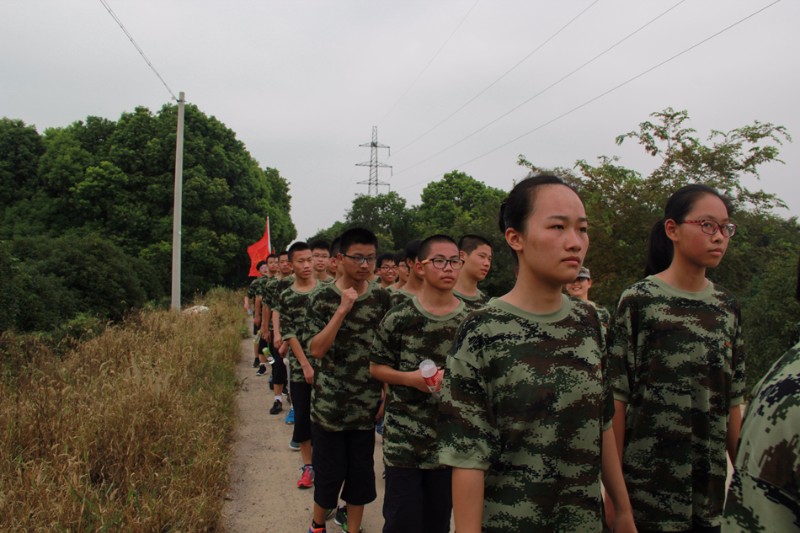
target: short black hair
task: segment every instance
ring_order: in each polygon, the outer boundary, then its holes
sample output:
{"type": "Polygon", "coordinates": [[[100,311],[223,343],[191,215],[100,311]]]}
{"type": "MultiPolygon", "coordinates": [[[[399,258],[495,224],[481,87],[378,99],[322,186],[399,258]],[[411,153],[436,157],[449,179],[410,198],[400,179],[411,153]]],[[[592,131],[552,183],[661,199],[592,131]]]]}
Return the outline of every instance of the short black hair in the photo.
{"type": "Polygon", "coordinates": [[[297,241],[290,246],[288,250],[289,261],[292,261],[293,255],[296,252],[307,250],[311,249],[309,245],[305,242],[301,241],[297,241]]]}
{"type": "Polygon", "coordinates": [[[352,245],[359,244],[369,245],[378,246],[378,240],[374,233],[367,229],[355,227],[357,228],[351,228],[342,233],[340,240],[340,248],[339,253],[346,253],[352,245]]]}
{"type": "Polygon", "coordinates": [[[321,239],[315,239],[309,243],[310,250],[314,250],[323,249],[330,252],[330,244],[328,241],[321,239]]]}
{"type": "Polygon", "coordinates": [[[396,258],[396,254],[391,252],[387,252],[380,255],[377,260],[376,264],[376,268],[379,269],[385,261],[389,260],[397,263],[396,258]]]}
{"type": "Polygon", "coordinates": [[[479,247],[479,246],[486,245],[493,249],[492,244],[485,238],[476,234],[466,234],[459,239],[458,244],[459,250],[469,254],[479,247]]]}
{"type": "Polygon", "coordinates": [[[341,236],[336,236],[333,240],[331,244],[329,252],[331,256],[335,256],[339,253],[340,249],[341,236]]]}
{"type": "Polygon", "coordinates": [[[260,270],[261,267],[267,264],[266,260],[261,260],[263,261],[259,261],[256,266],[256,270],[260,270]]]}
{"type": "Polygon", "coordinates": [[[274,253],[270,253],[267,257],[267,260],[274,258],[278,259],[279,257],[279,255],[278,254],[273,252],[274,253]]]}
{"type": "Polygon", "coordinates": [[[415,239],[407,243],[404,250],[405,252],[405,260],[411,260],[412,262],[417,260],[419,252],[419,247],[421,243],[421,239],[415,239]]]}
{"type": "Polygon", "coordinates": [[[279,252],[278,256],[288,255],[289,254],[288,250],[284,250],[284,251],[279,252]]]}
{"type": "Polygon", "coordinates": [[[417,259],[422,260],[427,259],[433,244],[442,242],[451,243],[455,246],[457,246],[456,241],[448,235],[440,234],[436,234],[426,238],[420,243],[417,256],[417,259]]]}

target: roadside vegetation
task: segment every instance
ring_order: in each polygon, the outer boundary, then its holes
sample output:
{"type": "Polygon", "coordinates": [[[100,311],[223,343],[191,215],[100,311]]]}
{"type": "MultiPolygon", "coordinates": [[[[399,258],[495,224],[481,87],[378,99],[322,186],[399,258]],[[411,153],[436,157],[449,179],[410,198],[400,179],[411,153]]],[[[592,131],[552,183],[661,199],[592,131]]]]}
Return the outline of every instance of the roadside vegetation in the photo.
{"type": "Polygon", "coordinates": [[[227,483],[227,472],[236,393],[235,363],[239,357],[243,328],[239,294],[215,289],[197,303],[207,306],[209,311],[193,314],[156,310],[144,310],[87,337],[61,355],[42,337],[5,333],[1,334],[2,374],[0,381],[0,512],[0,531],[207,531],[217,529],[227,483]]]}

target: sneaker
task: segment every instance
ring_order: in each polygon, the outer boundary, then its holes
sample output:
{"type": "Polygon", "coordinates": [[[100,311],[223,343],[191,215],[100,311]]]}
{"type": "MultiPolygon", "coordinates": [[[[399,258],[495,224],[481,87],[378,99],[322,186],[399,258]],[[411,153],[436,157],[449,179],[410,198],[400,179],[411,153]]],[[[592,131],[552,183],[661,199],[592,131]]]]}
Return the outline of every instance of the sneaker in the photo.
{"type": "Polygon", "coordinates": [[[273,405],[269,412],[271,415],[275,415],[281,412],[283,408],[282,403],[280,400],[275,400],[273,405]]]}
{"type": "Polygon", "coordinates": [[[337,511],[336,507],[327,510],[326,518],[326,522],[334,518],[335,515],[337,511]]]}
{"type": "Polygon", "coordinates": [[[341,526],[346,525],[347,519],[347,510],[346,506],[341,506],[343,507],[338,507],[335,514],[334,519],[335,524],[341,526]]]}
{"type": "MultiPolygon", "coordinates": [[[[341,528],[344,533],[348,533],[348,527],[346,522],[344,522],[341,526],[341,528]]],[[[364,531],[363,527],[360,527],[359,529],[359,533],[364,533],[364,531]]]]}
{"type": "Polygon", "coordinates": [[[256,372],[256,376],[261,376],[266,375],[267,371],[267,368],[265,364],[261,363],[260,365],[259,363],[258,371],[256,372]]]}
{"type": "Polygon", "coordinates": [[[291,425],[295,423],[294,415],[294,411],[292,406],[288,412],[285,418],[285,422],[287,425],[291,425]]]}
{"type": "Polygon", "coordinates": [[[308,533],[326,533],[326,529],[324,526],[320,528],[315,528],[314,529],[313,524],[309,527],[308,533]]]}
{"type": "Polygon", "coordinates": [[[258,356],[256,356],[253,363],[253,368],[254,368],[258,369],[260,365],[260,360],[258,356]]]}
{"type": "Polygon", "coordinates": [[[289,444],[289,448],[293,451],[300,451],[300,448],[299,443],[293,440],[292,439],[289,444]]]}
{"type": "Polygon", "coordinates": [[[302,473],[300,478],[297,483],[297,487],[301,489],[307,489],[313,487],[314,475],[313,467],[310,465],[304,465],[302,468],[302,473]]]}

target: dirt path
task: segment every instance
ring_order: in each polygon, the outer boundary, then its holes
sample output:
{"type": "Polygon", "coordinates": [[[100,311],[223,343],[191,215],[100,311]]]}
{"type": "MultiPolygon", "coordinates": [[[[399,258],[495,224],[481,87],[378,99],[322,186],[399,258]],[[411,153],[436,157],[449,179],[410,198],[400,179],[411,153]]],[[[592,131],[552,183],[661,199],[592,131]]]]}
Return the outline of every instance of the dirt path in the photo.
{"type": "MultiPolygon", "coordinates": [[[[292,426],[284,424],[286,409],[279,415],[270,415],[268,411],[273,402],[273,393],[268,388],[268,376],[256,377],[253,367],[253,341],[249,339],[241,343],[241,358],[237,367],[237,378],[242,382],[237,399],[238,424],[235,429],[230,472],[231,488],[224,504],[222,525],[229,533],[307,533],[311,518],[313,501],[313,489],[301,490],[296,488],[302,462],[299,453],[288,448],[292,433],[292,426]]],[[[382,508],[384,489],[382,477],[382,451],[379,438],[375,453],[376,476],[378,499],[366,507],[363,522],[365,533],[379,533],[383,527],[382,508]]],[[[338,533],[340,529],[331,519],[326,526],[329,533],[338,533]]]]}

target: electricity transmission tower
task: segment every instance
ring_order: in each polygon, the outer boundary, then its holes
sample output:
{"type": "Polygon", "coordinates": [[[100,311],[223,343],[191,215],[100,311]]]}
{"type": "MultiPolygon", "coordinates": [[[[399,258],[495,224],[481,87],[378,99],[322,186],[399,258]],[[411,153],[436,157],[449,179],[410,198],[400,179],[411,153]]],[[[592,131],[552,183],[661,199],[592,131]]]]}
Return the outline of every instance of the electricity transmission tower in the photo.
{"type": "Polygon", "coordinates": [[[370,166],[369,180],[358,182],[358,184],[368,184],[368,195],[374,195],[379,193],[378,186],[387,186],[390,184],[378,180],[378,167],[391,168],[391,166],[378,161],[378,148],[385,148],[390,151],[390,147],[385,145],[379,144],[377,140],[377,126],[373,126],[372,131],[372,139],[370,143],[360,144],[359,147],[367,147],[371,148],[370,161],[357,164],[355,166],[370,166]]]}

